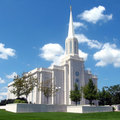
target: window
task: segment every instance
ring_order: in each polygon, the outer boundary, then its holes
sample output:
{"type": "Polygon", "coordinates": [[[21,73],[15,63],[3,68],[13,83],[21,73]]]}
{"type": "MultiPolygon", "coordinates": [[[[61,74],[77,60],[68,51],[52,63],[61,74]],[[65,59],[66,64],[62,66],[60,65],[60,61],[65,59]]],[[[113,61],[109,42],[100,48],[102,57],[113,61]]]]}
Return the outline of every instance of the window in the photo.
{"type": "Polygon", "coordinates": [[[79,79],[77,77],[75,81],[77,84],[79,81],[79,79]]]}
{"type": "Polygon", "coordinates": [[[72,41],[70,41],[70,53],[72,53],[72,41]]]}
{"type": "Polygon", "coordinates": [[[79,76],[79,72],[77,70],[75,73],[76,76],[79,76]]]}
{"type": "Polygon", "coordinates": [[[76,53],[76,40],[74,43],[74,53],[76,53]]]}
{"type": "Polygon", "coordinates": [[[78,54],[78,42],[76,42],[76,54],[78,54]]]}

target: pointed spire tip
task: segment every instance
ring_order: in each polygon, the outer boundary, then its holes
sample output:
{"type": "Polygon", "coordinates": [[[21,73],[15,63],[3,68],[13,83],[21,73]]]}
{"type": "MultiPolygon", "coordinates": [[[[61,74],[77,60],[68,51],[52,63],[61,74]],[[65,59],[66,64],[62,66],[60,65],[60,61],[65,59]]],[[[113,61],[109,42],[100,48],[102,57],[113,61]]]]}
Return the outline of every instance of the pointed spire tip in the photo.
{"type": "Polygon", "coordinates": [[[73,24],[72,11],[72,6],[70,6],[70,13],[69,26],[68,33],[68,37],[74,37],[74,31],[73,24]]]}
{"type": "Polygon", "coordinates": [[[70,11],[72,11],[72,6],[70,4],[70,11]]]}

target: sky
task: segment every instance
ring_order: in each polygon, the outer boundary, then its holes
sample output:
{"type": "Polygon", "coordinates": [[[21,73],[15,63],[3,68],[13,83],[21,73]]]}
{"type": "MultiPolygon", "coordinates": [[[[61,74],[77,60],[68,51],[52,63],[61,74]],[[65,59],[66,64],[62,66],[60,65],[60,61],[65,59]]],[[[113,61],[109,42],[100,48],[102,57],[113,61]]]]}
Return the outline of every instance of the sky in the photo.
{"type": "Polygon", "coordinates": [[[8,83],[12,82],[15,75],[20,75],[25,72],[41,67],[46,68],[54,64],[58,65],[65,52],[65,40],[67,36],[68,32],[69,14],[70,9],[70,5],[72,5],[72,8],[75,34],[78,39],[79,45],[79,55],[84,58],[85,62],[85,67],[87,70],[91,70],[93,74],[97,75],[98,79],[98,90],[105,86],[110,86],[120,84],[120,6],[120,0],[66,0],[1,0],[0,3],[0,100],[6,98],[7,92],[7,87],[8,83]]]}

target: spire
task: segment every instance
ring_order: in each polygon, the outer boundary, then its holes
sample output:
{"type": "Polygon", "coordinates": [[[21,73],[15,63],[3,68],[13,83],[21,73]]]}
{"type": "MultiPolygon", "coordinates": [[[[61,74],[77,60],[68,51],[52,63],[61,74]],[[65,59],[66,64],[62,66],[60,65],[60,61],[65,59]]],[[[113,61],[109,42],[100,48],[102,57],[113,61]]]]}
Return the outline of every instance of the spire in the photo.
{"type": "Polygon", "coordinates": [[[70,5],[70,17],[69,24],[68,35],[65,42],[65,46],[66,54],[69,55],[74,55],[72,56],[76,55],[75,56],[77,55],[78,57],[78,41],[74,34],[73,22],[72,15],[72,8],[70,5]]]}
{"type": "Polygon", "coordinates": [[[68,34],[68,38],[73,38],[74,36],[74,31],[73,24],[72,11],[72,6],[70,6],[70,13],[69,26],[68,34]]]}

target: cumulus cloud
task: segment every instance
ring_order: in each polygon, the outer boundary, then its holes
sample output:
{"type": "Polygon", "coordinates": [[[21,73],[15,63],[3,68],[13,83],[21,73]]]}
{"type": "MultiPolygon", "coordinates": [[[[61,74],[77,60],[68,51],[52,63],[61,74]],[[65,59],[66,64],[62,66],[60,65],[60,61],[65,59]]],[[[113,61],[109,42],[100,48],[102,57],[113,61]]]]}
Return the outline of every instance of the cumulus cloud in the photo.
{"type": "Polygon", "coordinates": [[[78,22],[73,22],[74,29],[76,29],[81,27],[86,28],[86,25],[82,24],[84,23],[78,22]]]}
{"type": "Polygon", "coordinates": [[[2,87],[0,90],[0,100],[5,99],[7,95],[7,89],[9,88],[5,87],[2,87]]]}
{"type": "Polygon", "coordinates": [[[82,19],[83,20],[88,21],[86,22],[90,22],[94,24],[95,24],[100,20],[107,21],[112,19],[112,14],[108,15],[103,14],[104,10],[105,12],[105,7],[103,6],[99,6],[97,7],[93,7],[93,8],[89,10],[85,10],[83,13],[78,15],[78,17],[82,19]]]}
{"type": "Polygon", "coordinates": [[[42,53],[40,55],[41,57],[48,61],[52,61],[54,65],[55,64],[59,64],[60,60],[63,58],[64,54],[64,50],[61,45],[57,44],[58,43],[52,44],[54,43],[50,43],[45,45],[41,48],[42,53]]]}
{"type": "Polygon", "coordinates": [[[9,55],[11,57],[15,56],[15,50],[11,48],[5,48],[5,45],[1,43],[0,44],[0,58],[3,59],[8,59],[9,55]]]}
{"type": "Polygon", "coordinates": [[[7,96],[7,92],[0,92],[0,96],[7,96]]]}
{"type": "Polygon", "coordinates": [[[0,100],[4,99],[4,97],[2,96],[0,96],[0,100]]]}
{"type": "Polygon", "coordinates": [[[4,88],[3,86],[0,90],[1,91],[7,91],[8,89],[8,87],[6,85],[4,88]]]}
{"type": "Polygon", "coordinates": [[[90,48],[94,48],[99,49],[102,47],[102,43],[101,43],[96,40],[91,40],[87,38],[84,34],[76,34],[76,38],[77,38],[79,43],[87,43],[87,44],[90,48]]]}
{"type": "Polygon", "coordinates": [[[86,68],[86,70],[91,71],[91,68],[86,68]]]}
{"type": "Polygon", "coordinates": [[[88,54],[80,50],[79,51],[79,56],[82,58],[86,61],[88,56],[88,54]]]}
{"type": "Polygon", "coordinates": [[[13,74],[7,75],[6,74],[6,78],[10,79],[14,79],[15,76],[16,78],[17,74],[16,72],[11,73],[13,74]]]}
{"type": "Polygon", "coordinates": [[[96,64],[96,66],[101,66],[101,67],[105,66],[109,64],[113,64],[114,67],[120,67],[120,49],[117,49],[116,45],[114,44],[105,43],[100,51],[97,52],[93,55],[94,59],[98,61],[96,64]]]}
{"type": "MultiPolygon", "coordinates": [[[[43,58],[48,61],[51,61],[52,63],[52,65],[60,65],[61,60],[65,57],[65,51],[62,47],[61,45],[57,44],[50,43],[45,45],[41,48],[41,54],[39,56],[43,58]]],[[[85,60],[87,60],[88,54],[80,50],[79,51],[79,56],[85,60]]]]}
{"type": "Polygon", "coordinates": [[[1,84],[5,83],[5,79],[4,81],[0,76],[0,84],[1,84]]]}

